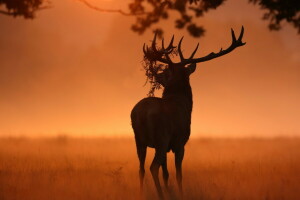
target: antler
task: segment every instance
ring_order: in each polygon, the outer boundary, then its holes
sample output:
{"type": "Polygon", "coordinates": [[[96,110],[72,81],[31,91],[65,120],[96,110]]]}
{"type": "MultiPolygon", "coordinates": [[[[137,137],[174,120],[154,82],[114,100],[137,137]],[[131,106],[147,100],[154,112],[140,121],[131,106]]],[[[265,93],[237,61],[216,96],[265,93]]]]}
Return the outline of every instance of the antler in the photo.
{"type": "MultiPolygon", "coordinates": [[[[198,43],[196,48],[190,57],[191,58],[185,59],[184,60],[183,56],[179,56],[181,57],[181,63],[187,64],[194,63],[204,62],[210,60],[224,55],[231,52],[232,51],[236,48],[242,46],[246,44],[247,43],[243,43],[242,40],[244,32],[244,27],[242,26],[240,34],[237,40],[233,29],[231,29],[232,41],[231,45],[226,49],[224,50],[221,48],[219,52],[217,53],[212,52],[206,56],[199,58],[192,59],[198,49],[199,43],[198,43]]],[[[180,46],[180,42],[179,45],[178,49],[179,55],[182,55],[180,46]]]]}
{"type": "Polygon", "coordinates": [[[171,64],[173,63],[169,56],[169,53],[170,55],[175,47],[176,49],[176,46],[173,46],[174,36],[174,34],[167,48],[164,47],[164,39],[162,39],[162,46],[160,50],[157,50],[156,45],[156,41],[157,33],[155,33],[154,38],[152,42],[151,48],[150,48],[144,44],[143,46],[143,50],[145,57],[146,57],[150,60],[155,61],[159,61],[166,64],[171,64]]]}
{"type": "Polygon", "coordinates": [[[210,54],[209,54],[203,57],[197,58],[193,58],[198,49],[199,45],[199,42],[197,45],[195,49],[192,53],[190,57],[187,59],[184,58],[181,48],[182,40],[183,42],[183,36],[180,40],[178,46],[178,52],[181,61],[178,63],[173,63],[170,58],[168,54],[172,53],[173,49],[176,48],[173,44],[174,38],[174,34],[169,45],[165,50],[164,45],[164,40],[162,40],[162,49],[158,50],[156,48],[156,36],[157,34],[155,33],[151,48],[150,49],[147,45],[145,49],[145,45],[144,43],[143,49],[145,56],[146,57],[151,60],[155,61],[159,61],[163,63],[170,64],[182,64],[187,65],[185,64],[204,62],[224,55],[231,52],[232,51],[236,48],[244,45],[247,43],[243,43],[242,40],[244,32],[244,27],[242,26],[240,34],[237,40],[234,32],[231,28],[232,42],[231,44],[227,49],[223,50],[222,47],[218,53],[211,52],[210,54]]]}

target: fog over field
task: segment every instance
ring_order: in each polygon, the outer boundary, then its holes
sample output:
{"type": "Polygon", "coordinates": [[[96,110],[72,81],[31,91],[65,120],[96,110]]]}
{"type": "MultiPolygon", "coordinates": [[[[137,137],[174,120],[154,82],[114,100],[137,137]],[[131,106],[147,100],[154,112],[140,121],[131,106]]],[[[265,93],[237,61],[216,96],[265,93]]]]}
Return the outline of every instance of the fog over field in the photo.
{"type": "MultiPolygon", "coordinates": [[[[76,139],[63,136],[58,137],[34,139],[22,138],[0,138],[0,200],[64,200],[68,199],[77,200],[86,199],[121,200],[144,199],[151,200],[157,198],[149,167],[152,160],[154,151],[148,148],[146,164],[145,193],[140,196],[139,191],[138,168],[138,162],[133,138],[102,138],[76,139]]],[[[183,163],[183,186],[185,199],[194,200],[230,200],[234,199],[251,200],[295,200],[299,198],[300,178],[300,139],[295,138],[259,139],[192,139],[186,146],[186,154],[183,163]]],[[[168,165],[170,173],[170,193],[163,193],[170,199],[178,199],[178,192],[176,183],[173,154],[168,153],[168,165]]]]}

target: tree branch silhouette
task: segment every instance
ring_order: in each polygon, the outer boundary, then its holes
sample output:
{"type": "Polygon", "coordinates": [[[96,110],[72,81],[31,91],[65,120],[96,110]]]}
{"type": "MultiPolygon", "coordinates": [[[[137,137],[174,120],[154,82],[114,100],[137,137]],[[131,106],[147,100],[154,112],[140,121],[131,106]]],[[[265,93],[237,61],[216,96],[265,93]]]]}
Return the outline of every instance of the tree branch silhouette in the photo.
{"type": "MultiPolygon", "coordinates": [[[[89,3],[88,1],[84,0],[76,0],[80,2],[81,2],[87,6],[88,7],[94,10],[101,12],[113,13],[117,13],[121,14],[125,16],[134,16],[137,14],[129,13],[128,13],[120,9],[115,10],[113,9],[106,9],[100,8],[89,3]]],[[[144,14],[146,13],[142,13],[140,14],[144,14]]]]}

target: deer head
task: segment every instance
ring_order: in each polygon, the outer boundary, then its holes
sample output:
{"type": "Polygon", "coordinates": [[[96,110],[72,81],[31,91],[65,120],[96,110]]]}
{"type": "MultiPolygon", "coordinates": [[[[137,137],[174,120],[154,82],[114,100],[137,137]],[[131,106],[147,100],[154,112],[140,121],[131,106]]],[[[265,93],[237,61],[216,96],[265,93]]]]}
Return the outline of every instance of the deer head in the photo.
{"type": "Polygon", "coordinates": [[[198,58],[194,58],[199,46],[199,42],[195,49],[192,53],[189,58],[185,58],[182,53],[181,46],[183,40],[183,36],[179,42],[178,47],[173,46],[174,38],[174,34],[167,48],[165,48],[164,43],[164,38],[162,41],[161,48],[157,49],[156,42],[157,34],[155,33],[152,43],[151,47],[149,47],[144,44],[143,48],[144,56],[148,61],[153,62],[160,62],[166,64],[166,68],[160,73],[153,74],[156,81],[160,84],[165,87],[175,82],[181,81],[188,80],[190,75],[196,70],[196,64],[198,63],[207,61],[224,55],[229,53],[238,47],[245,45],[246,43],[242,42],[244,31],[243,26],[237,40],[234,32],[231,28],[232,41],[231,45],[226,49],[222,49],[217,53],[212,52],[207,55],[203,57],[198,58]],[[174,53],[180,56],[180,61],[176,63],[171,60],[171,54],[175,54],[174,53]]]}

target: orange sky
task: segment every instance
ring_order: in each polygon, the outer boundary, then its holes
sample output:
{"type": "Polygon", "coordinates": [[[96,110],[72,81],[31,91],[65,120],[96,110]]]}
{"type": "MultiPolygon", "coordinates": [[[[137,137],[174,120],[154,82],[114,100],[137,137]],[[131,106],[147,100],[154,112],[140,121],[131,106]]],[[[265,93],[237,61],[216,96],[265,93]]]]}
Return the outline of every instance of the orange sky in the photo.
{"type": "MultiPolygon", "coordinates": [[[[140,63],[142,59],[142,45],[153,37],[149,30],[141,37],[129,30],[134,18],[113,14],[99,13],[74,0],[53,1],[54,8],[39,12],[37,18],[33,20],[16,19],[0,15],[0,135],[26,135],[71,134],[83,136],[98,135],[124,135],[132,134],[129,115],[133,105],[147,94],[149,86],[143,87],[145,79],[140,63]]],[[[246,46],[237,49],[230,54],[212,61],[199,64],[197,70],[191,77],[194,99],[194,107],[192,117],[192,136],[224,136],[257,136],[300,135],[300,41],[295,29],[286,24],[281,32],[270,32],[267,28],[267,22],[261,20],[262,14],[258,7],[248,4],[247,1],[229,0],[216,11],[212,11],[199,21],[207,30],[205,37],[198,39],[192,38],[187,32],[175,30],[171,21],[161,23],[168,28],[166,35],[169,39],[174,32],[177,40],[185,34],[183,48],[187,55],[194,49],[196,42],[201,42],[197,55],[201,56],[228,46],[231,40],[230,27],[234,28],[238,34],[242,24],[245,28],[244,42],[247,42],[246,46]]],[[[107,0],[98,4],[110,8],[126,8],[126,1],[114,4],[114,0],[107,0]]]]}

